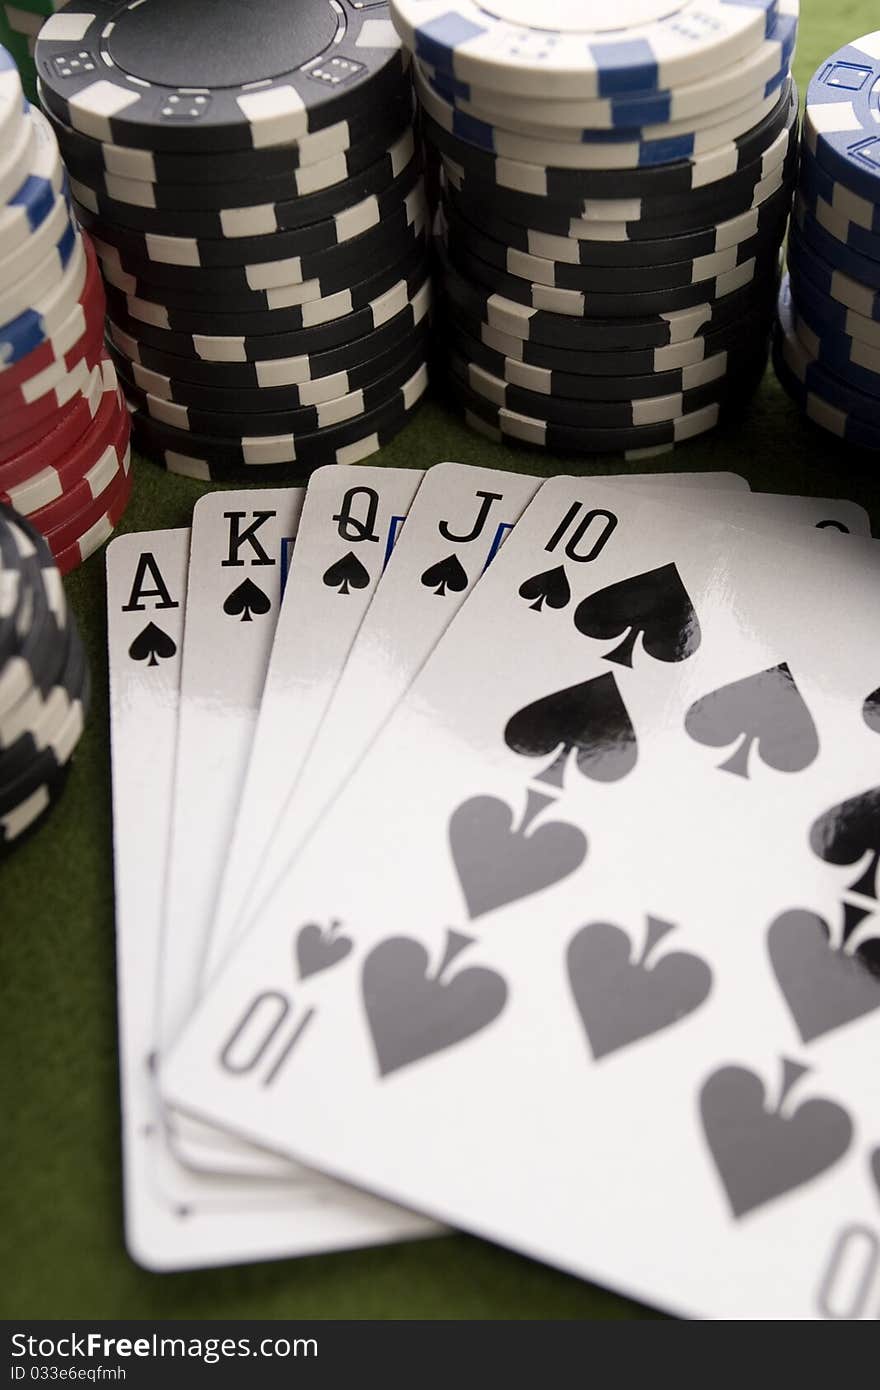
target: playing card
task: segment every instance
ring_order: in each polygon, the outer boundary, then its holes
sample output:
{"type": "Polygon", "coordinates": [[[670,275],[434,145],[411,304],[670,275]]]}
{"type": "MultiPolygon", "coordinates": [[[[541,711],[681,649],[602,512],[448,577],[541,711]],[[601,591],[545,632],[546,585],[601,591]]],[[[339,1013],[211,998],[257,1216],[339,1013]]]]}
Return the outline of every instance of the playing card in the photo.
{"type": "MultiPolygon", "coordinates": [[[[345,658],[337,655],[309,685],[316,712],[323,689],[336,679],[321,720],[284,803],[262,836],[264,846],[235,924],[226,913],[234,894],[220,893],[220,932],[213,933],[214,959],[221,959],[244,930],[353,766],[404,693],[478,575],[468,575],[459,557],[469,545],[474,552],[468,566],[482,573],[539,483],[526,477],[446,463],[429,470],[411,507],[404,530],[345,658]],[[457,507],[468,520],[449,525],[457,507]]],[[[852,503],[831,500],[684,488],[676,474],[626,476],[617,480],[663,499],[672,477],[680,505],[775,529],[778,522],[869,530],[866,512],[852,503]]],[[[189,1163],[209,1171],[259,1175],[283,1175],[286,1166],[281,1158],[243,1146],[233,1137],[212,1132],[183,1114],[175,1118],[176,1141],[189,1163]]],[[[337,958],[344,947],[332,925],[325,931],[315,922],[297,947],[301,963],[337,958]]],[[[263,775],[256,755],[248,780],[255,793],[253,807],[239,818],[255,845],[260,831],[256,797],[263,775]]],[[[284,642],[282,659],[287,670],[299,643],[284,642]]],[[[278,779],[278,759],[267,757],[265,777],[278,779]]],[[[323,627],[312,645],[326,653],[329,643],[323,627]]],[[[313,515],[324,519],[329,509],[315,498],[313,515]]],[[[350,634],[337,634],[336,653],[341,654],[350,634]]],[[[340,470],[323,470],[331,488],[340,470]]],[[[274,712],[276,729],[281,729],[280,701],[274,712]]],[[[262,714],[260,727],[268,733],[271,726],[262,714]]]]}
{"type": "Polygon", "coordinates": [[[190,531],[167,530],[116,537],[107,550],[108,637],[114,817],[114,861],[126,1243],[133,1258],[150,1269],[168,1269],[286,1256],[417,1235],[430,1229],[422,1220],[355,1193],[291,1163],[287,1167],[288,1182],[258,1185],[206,1178],[183,1169],[170,1150],[155,1084],[156,1019],[155,1000],[174,764],[190,531]]]}
{"type": "Polygon", "coordinates": [[[161,1085],[176,1104],[323,1169],[571,1271],[679,1312],[714,1317],[873,1317],[878,1295],[878,1139],[873,1055],[878,1035],[876,871],[880,849],[880,795],[871,772],[877,763],[877,552],[872,541],[786,533],[773,539],[592,481],[556,478],[546,483],[216,982],[165,1067],[161,1085]],[[315,922],[345,947],[315,972],[298,964],[300,935],[315,922]]]}
{"type": "Polygon", "coordinates": [[[186,619],[182,659],[173,814],[166,889],[159,1028],[162,1047],[174,1039],[191,1008],[248,757],[280,603],[287,548],[295,535],[304,495],[303,489],[282,488],[208,493],[194,507],[189,562],[186,619]]]}
{"type": "Polygon", "coordinates": [[[266,847],[283,814],[376,587],[387,564],[424,475],[422,470],[335,465],[317,469],[310,480],[297,546],[266,679],[253,745],[231,839],[225,850],[226,861],[205,964],[206,975],[223,959],[266,847]]]}
{"type": "MultiPolygon", "coordinates": [[[[214,969],[255,914],[266,895],[400,699],[470,591],[543,481],[529,476],[444,462],[428,470],[407,516],[407,522],[364,617],[295,784],[276,823],[236,923],[225,911],[213,939],[212,965],[214,969]]],[[[720,490],[735,503],[745,482],[734,474],[643,474],[620,477],[619,484],[661,491],[671,485],[683,495],[699,497],[701,488],[708,488],[707,506],[720,490]]],[[[315,934],[302,947],[317,959],[340,948],[315,934]]]]}

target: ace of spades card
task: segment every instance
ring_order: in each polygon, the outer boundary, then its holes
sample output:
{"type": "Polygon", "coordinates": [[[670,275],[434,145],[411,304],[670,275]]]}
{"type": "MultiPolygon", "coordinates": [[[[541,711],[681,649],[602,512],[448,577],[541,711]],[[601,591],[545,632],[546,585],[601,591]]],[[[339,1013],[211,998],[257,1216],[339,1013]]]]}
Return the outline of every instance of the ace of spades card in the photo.
{"type": "Polygon", "coordinates": [[[836,952],[846,949],[842,903],[860,877],[848,844],[823,859],[829,836],[812,832],[818,820],[876,782],[878,740],[861,715],[880,626],[875,597],[879,562],[874,542],[816,534],[753,535],[601,484],[558,477],[545,484],[314,837],[212,989],[163,1071],[162,1087],[175,1104],[401,1203],[676,1312],[713,1317],[822,1317],[849,1233],[862,1230],[878,1249],[876,1058],[880,1008],[847,1014],[805,1042],[767,938],[779,917],[797,910],[827,923],[825,956],[806,937],[792,970],[810,969],[813,991],[838,991],[836,952]],[[713,692],[785,664],[818,738],[811,757],[762,759],[756,743],[746,778],[720,768],[718,748],[688,733],[687,712],[713,692]],[[504,735],[516,715],[550,694],[611,675],[621,696],[595,738],[636,748],[600,778],[601,752],[584,759],[584,727],[561,722],[558,749],[524,749],[504,735]],[[342,962],[292,983],[289,957],[300,923],[333,920],[354,944],[342,962]],[[557,564],[572,588],[567,608],[536,610],[520,591],[531,576],[557,564]],[[537,775],[569,744],[568,764],[549,781],[537,775]],[[606,600],[630,583],[638,601],[630,611],[606,600]],[[636,627],[628,666],[609,660],[636,627]]]}
{"type": "Polygon", "coordinates": [[[156,989],[160,956],[163,896],[171,808],[190,533],[186,530],[131,533],[114,539],[107,550],[108,641],[114,818],[114,871],[126,1246],[133,1259],[149,1269],[165,1270],[287,1256],[406,1237],[429,1231],[424,1221],[287,1162],[282,1181],[248,1181],[201,1174],[181,1164],[171,1147],[156,1088],[156,989]]]}

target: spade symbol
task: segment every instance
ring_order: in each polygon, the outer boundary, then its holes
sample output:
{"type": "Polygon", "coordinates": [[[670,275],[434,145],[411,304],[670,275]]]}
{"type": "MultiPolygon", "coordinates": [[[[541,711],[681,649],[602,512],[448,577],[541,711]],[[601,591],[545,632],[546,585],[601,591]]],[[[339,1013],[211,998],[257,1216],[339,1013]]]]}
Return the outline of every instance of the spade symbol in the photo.
{"type": "Polygon", "coordinates": [[[676,927],[672,923],[648,917],[643,949],[635,958],[629,934],[609,922],[595,922],[581,928],[568,944],[567,961],[570,987],[595,1060],[674,1025],[697,1009],[709,995],[713,978],[709,966],[696,954],[675,950],[655,957],[656,946],[676,927]]]}
{"type": "Polygon", "coordinates": [[[844,940],[838,950],[832,945],[827,923],[817,914],[801,907],[781,913],[768,928],[767,947],[775,975],[803,1042],[807,1043],[880,1008],[880,973],[872,970],[870,957],[863,954],[864,946],[851,953],[843,949],[847,937],[854,928],[851,919],[856,916],[860,921],[864,914],[848,912],[850,923],[844,927],[844,940]]]}
{"type": "Polygon", "coordinates": [[[295,950],[296,960],[300,978],[303,979],[332,967],[346,957],[353,948],[352,938],[339,931],[340,923],[334,919],[325,930],[316,922],[305,923],[300,929],[296,937],[295,950]]]}
{"type": "Polygon", "coordinates": [[[832,807],[815,821],[810,832],[810,844],[813,851],[827,863],[840,866],[858,865],[860,871],[857,877],[849,886],[850,890],[870,898],[876,898],[876,882],[878,859],[880,855],[880,788],[873,788],[832,807]]]}
{"type": "Polygon", "coordinates": [[[862,715],[865,723],[873,732],[880,733],[880,687],[868,695],[863,704],[862,715]]]}
{"type": "Polygon", "coordinates": [[[457,556],[453,553],[444,559],[435,563],[425,570],[421,577],[421,584],[434,590],[436,596],[445,596],[447,592],[459,593],[467,589],[468,577],[457,556]]]}
{"type": "Polygon", "coordinates": [[[529,757],[548,757],[555,754],[554,761],[538,775],[537,780],[562,789],[566,765],[573,750],[578,769],[584,776],[600,782],[615,782],[631,771],[637,760],[636,736],[613,673],[605,674],[548,695],[526,706],[511,717],[504,731],[505,741],[513,752],[529,757]]]}
{"type": "Polygon", "coordinates": [[[502,799],[486,795],[472,797],[460,804],[451,815],[448,830],[450,850],[471,920],[499,907],[511,903],[559,882],[580,867],[587,855],[587,840],[579,828],[561,821],[548,821],[532,829],[532,823],[554,800],[531,788],[527,794],[525,811],[518,825],[512,808],[502,799]]]}
{"type": "Polygon", "coordinates": [[[624,636],[619,646],[604,656],[605,660],[630,667],[637,637],[641,634],[645,652],[654,659],[665,662],[680,662],[691,656],[699,647],[701,639],[700,625],[674,562],[650,571],[636,575],[597,591],[581,601],[575,611],[574,622],[579,632],[594,639],[605,641],[624,636]]]}
{"type": "Polygon", "coordinates": [[[527,601],[532,609],[541,612],[545,604],[548,608],[558,610],[566,607],[571,597],[570,587],[564,567],[559,566],[552,569],[533,576],[525,581],[518,590],[520,596],[527,601]]]}
{"type": "Polygon", "coordinates": [[[132,642],[129,648],[129,656],[136,661],[146,661],[148,666],[153,667],[159,665],[159,660],[169,659],[174,656],[177,650],[177,645],[169,635],[150,621],[132,642]]]}
{"type": "Polygon", "coordinates": [[[241,622],[251,622],[253,614],[264,615],[271,610],[271,602],[267,595],[250,579],[246,577],[228,596],[223,605],[223,612],[232,617],[240,617],[241,622]]]}
{"type": "Polygon", "coordinates": [[[757,743],[758,754],[765,765],[781,772],[799,772],[811,764],[819,753],[819,742],[815,724],[785,662],[777,666],[724,686],[702,697],[691,706],[685,717],[685,729],[695,741],[713,747],[726,747],[741,738],[741,742],[727,761],[721,763],[719,768],[744,778],[749,778],[749,758],[753,744],[757,743]]]}
{"type": "Polygon", "coordinates": [[[462,1042],[491,1024],[505,1008],[509,990],[503,977],[487,967],[473,966],[449,975],[450,964],[474,940],[460,932],[448,931],[444,956],[435,972],[430,973],[430,957],[421,942],[409,937],[393,937],[380,942],[365,959],[362,974],[363,999],[380,1073],[383,1077],[400,1068],[462,1042]]]}
{"type": "Polygon", "coordinates": [[[348,595],[352,589],[357,590],[363,589],[369,584],[370,578],[368,571],[353,552],[349,551],[329,567],[323,576],[324,584],[337,590],[342,595],[348,595]]]}
{"type": "Polygon", "coordinates": [[[850,1145],[853,1129],[848,1112],[826,1099],[809,1099],[783,1113],[788,1094],[808,1069],[784,1058],[781,1092],[775,1108],[768,1108],[764,1082],[755,1072],[740,1066],[724,1066],[709,1076],[700,1092],[700,1110],[706,1140],[723,1184],[735,1219],[819,1176],[843,1157],[850,1145]]]}

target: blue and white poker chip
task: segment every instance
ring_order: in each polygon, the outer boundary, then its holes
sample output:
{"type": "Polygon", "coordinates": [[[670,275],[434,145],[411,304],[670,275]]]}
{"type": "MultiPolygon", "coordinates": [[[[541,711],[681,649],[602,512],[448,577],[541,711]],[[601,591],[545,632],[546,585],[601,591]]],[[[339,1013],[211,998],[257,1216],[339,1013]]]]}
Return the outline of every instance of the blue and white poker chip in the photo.
{"type": "Polygon", "coordinates": [[[796,305],[792,305],[794,330],[810,355],[839,377],[848,382],[864,394],[877,397],[877,409],[880,414],[880,349],[859,340],[830,330],[816,321],[812,321],[809,304],[799,295],[796,305]]]}
{"type": "Polygon", "coordinates": [[[52,212],[59,197],[66,186],[65,174],[57,143],[45,118],[40,112],[31,107],[30,118],[33,123],[36,142],[35,156],[23,182],[0,211],[0,258],[9,255],[38,230],[52,212]]]}
{"type": "Polygon", "coordinates": [[[816,332],[848,339],[861,344],[872,350],[880,350],[880,322],[863,315],[825,294],[804,274],[800,273],[796,264],[791,261],[789,272],[793,298],[799,311],[807,317],[816,332]]]}
{"type": "Polygon", "coordinates": [[[842,271],[866,287],[880,292],[880,260],[862,254],[846,244],[819,222],[806,206],[799,194],[795,200],[792,215],[792,225],[797,226],[804,242],[819,256],[836,269],[842,271]]]}
{"type": "Polygon", "coordinates": [[[837,182],[818,164],[813,156],[804,148],[801,154],[799,181],[799,193],[804,204],[820,224],[839,241],[865,255],[880,259],[880,205],[869,202],[837,182]]]}
{"type": "MultiPolygon", "coordinates": [[[[422,107],[441,128],[471,145],[505,159],[561,168],[586,169],[640,168],[694,158],[713,151],[758,126],[779,105],[779,89],[719,110],[708,125],[694,130],[693,123],[649,125],[635,130],[579,131],[579,138],[556,138],[566,133],[551,127],[549,136],[539,132],[526,121],[521,121],[519,131],[488,122],[447,101],[416,68],[416,87],[422,107]]],[[[780,84],[788,77],[788,68],[780,72],[780,84]]]]}
{"type": "MultiPolygon", "coordinates": [[[[799,392],[808,402],[812,397],[834,413],[827,418],[835,420],[837,427],[833,432],[840,433],[839,425],[843,423],[843,436],[870,447],[880,447],[880,398],[859,390],[827,368],[816,353],[799,337],[795,329],[795,316],[788,281],[784,280],[779,293],[777,326],[774,347],[777,370],[780,362],[798,384],[799,392]],[[876,437],[876,443],[870,443],[872,434],[876,437]],[[861,438],[855,439],[854,428],[861,438]]],[[[783,373],[783,384],[788,384],[783,373]]]]}
{"type": "Polygon", "coordinates": [[[510,95],[455,80],[423,61],[416,66],[439,93],[465,113],[509,129],[518,129],[527,121],[541,126],[566,128],[592,141],[600,131],[689,122],[697,127],[718,110],[751,96],[753,101],[779,88],[790,68],[797,37],[799,0],[779,0],[778,13],[765,40],[737,63],[695,83],[647,93],[591,99],[565,99],[554,96],[529,99],[525,108],[521,94],[510,95]]]}
{"type": "Polygon", "coordinates": [[[17,362],[49,338],[64,324],[80,295],[86,280],[87,262],[81,240],[77,237],[77,242],[61,280],[4,324],[0,324],[0,361],[7,365],[17,362]]]}
{"type": "Polygon", "coordinates": [[[595,98],[663,90],[708,76],[748,55],[772,31],[779,0],[620,0],[606,7],[601,18],[598,5],[578,6],[562,0],[549,0],[537,7],[532,0],[494,0],[490,9],[476,0],[390,0],[391,18],[404,43],[416,56],[451,78],[523,97],[542,96],[551,88],[562,97],[595,98]]]}
{"type": "Polygon", "coordinates": [[[804,141],[807,148],[832,176],[870,202],[880,203],[880,29],[841,48],[816,70],[808,87],[804,120],[804,141]]]}
{"type": "Polygon", "coordinates": [[[0,45],[0,149],[7,149],[22,119],[26,104],[17,67],[10,53],[0,45]]]}

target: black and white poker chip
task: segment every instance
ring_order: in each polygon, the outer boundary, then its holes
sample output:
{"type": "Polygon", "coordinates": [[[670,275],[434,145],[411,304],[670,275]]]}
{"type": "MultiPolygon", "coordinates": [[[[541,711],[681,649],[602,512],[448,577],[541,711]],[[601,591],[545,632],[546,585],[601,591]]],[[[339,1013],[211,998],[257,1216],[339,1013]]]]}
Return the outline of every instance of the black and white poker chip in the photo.
{"type": "Polygon", "coordinates": [[[390,147],[396,133],[412,121],[412,93],[408,80],[402,76],[399,91],[384,99],[378,111],[366,106],[357,116],[292,142],[266,148],[208,153],[148,150],[100,142],[62,123],[48,107],[47,114],[71,174],[109,197],[120,198],[122,190],[144,206],[207,207],[234,205],[241,198],[245,204],[262,201],[246,191],[279,182],[283,188],[300,172],[307,182],[306,170],[340,160],[340,168],[349,169],[349,177],[378,158],[378,152],[364,163],[364,156],[377,142],[390,147]],[[171,202],[170,189],[177,189],[186,202],[171,202]],[[143,202],[152,196],[157,202],[143,202]]]}
{"type": "Polygon", "coordinates": [[[192,200],[180,207],[165,205],[152,185],[95,187],[95,183],[80,179],[71,168],[73,193],[77,200],[105,221],[142,233],[173,237],[216,239],[256,236],[307,228],[313,223],[333,217],[370,195],[383,195],[405,174],[415,177],[419,168],[412,129],[410,124],[379,143],[369,163],[350,172],[336,164],[311,166],[295,181],[267,181],[262,184],[237,187],[230,184],[219,186],[211,199],[201,199],[197,185],[188,190],[192,200]]]}
{"type": "Polygon", "coordinates": [[[188,338],[181,334],[164,333],[157,344],[133,333],[108,321],[109,342],[131,363],[162,377],[215,389],[264,389],[300,386],[361,367],[365,363],[388,352],[414,332],[425,329],[431,305],[431,284],[423,266],[416,279],[397,281],[392,289],[353,313],[329,323],[295,333],[235,339],[188,338]]]}
{"type": "MultiPolygon", "coordinates": [[[[190,433],[152,419],[137,407],[133,412],[133,427],[144,450],[160,454],[168,465],[170,454],[179,460],[177,471],[187,471],[185,461],[193,465],[204,464],[205,473],[194,467],[189,470],[191,476],[217,477],[217,470],[236,470],[235,477],[250,469],[263,480],[266,467],[282,464],[294,464],[309,470],[333,462],[353,462],[368,454],[361,452],[373,439],[380,439],[384,433],[401,427],[412,410],[423,397],[427,384],[427,368],[422,365],[381,405],[342,424],[303,434],[288,432],[272,436],[244,436],[234,439],[190,433]]],[[[380,446],[377,442],[367,452],[380,446]]]]}
{"type": "Polygon", "coordinates": [[[346,393],[312,404],[302,404],[274,409],[268,407],[255,409],[249,404],[239,409],[231,393],[219,393],[223,398],[214,409],[174,402],[150,393],[134,382],[133,377],[121,372],[128,398],[143,414],[156,421],[186,432],[225,440],[246,438],[259,439],[270,436],[310,434],[360,417],[384,405],[425,362],[425,342],[418,339],[410,343],[403,356],[375,380],[346,393]]]}
{"type": "Polygon", "coordinates": [[[88,666],[74,619],[67,608],[60,579],[49,546],[34,526],[7,506],[0,504],[0,588],[2,616],[0,623],[0,850],[6,849],[34,827],[56,799],[84,723],[91,693],[88,666]]]}
{"type": "Polygon", "coordinates": [[[210,152],[259,149],[289,143],[371,106],[383,85],[391,91],[399,84],[406,65],[385,4],[362,6],[347,0],[299,0],[294,17],[288,0],[266,0],[245,9],[234,0],[74,0],[45,23],[34,50],[44,102],[62,122],[94,139],[151,150],[210,152]]]}
{"type": "Polygon", "coordinates": [[[783,208],[769,226],[722,250],[678,261],[647,265],[630,264],[617,266],[581,262],[574,265],[523,252],[493,239],[448,206],[445,215],[447,239],[455,246],[465,248],[469,253],[515,279],[588,296],[594,293],[638,296],[682,289],[731,273],[750,259],[777,252],[782,235],[787,209],[783,208]]]}

